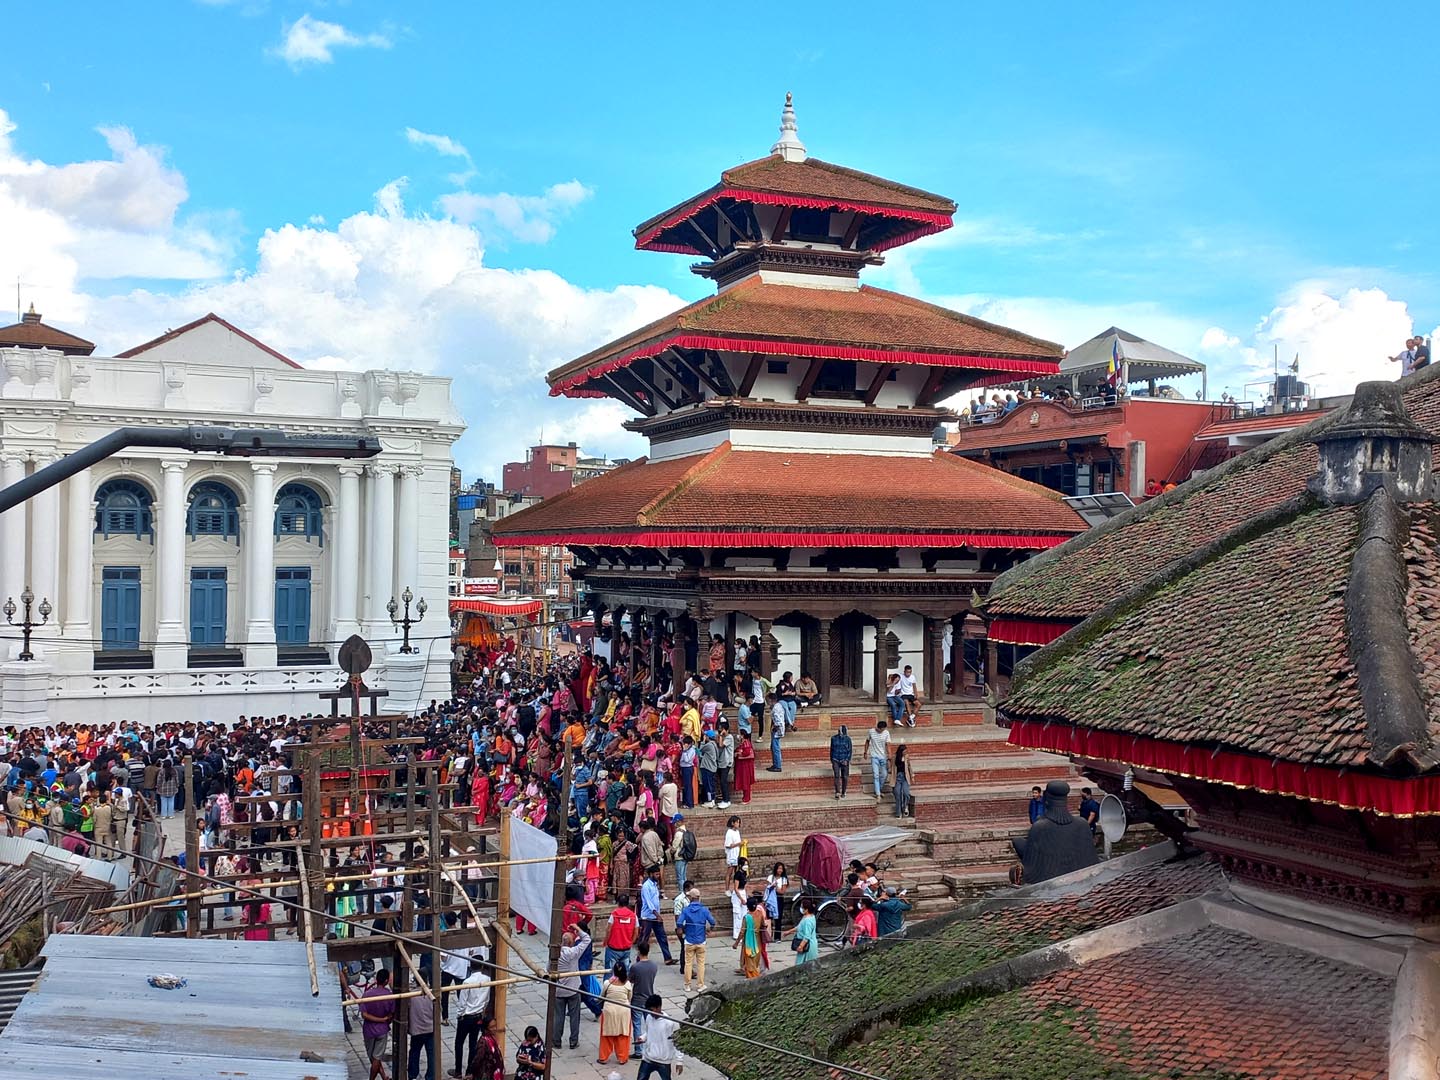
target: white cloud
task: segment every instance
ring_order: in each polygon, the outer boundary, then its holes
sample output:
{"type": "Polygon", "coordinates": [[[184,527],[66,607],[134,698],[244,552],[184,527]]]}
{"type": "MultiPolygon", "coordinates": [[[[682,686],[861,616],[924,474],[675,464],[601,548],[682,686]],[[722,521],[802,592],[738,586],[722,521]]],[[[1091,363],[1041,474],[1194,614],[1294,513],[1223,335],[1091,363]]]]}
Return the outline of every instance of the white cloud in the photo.
{"type": "MultiPolygon", "coordinates": [[[[551,368],[680,306],[681,301],[663,289],[636,285],[603,290],[581,288],[550,271],[488,267],[481,234],[471,223],[408,211],[403,177],[376,191],[372,206],[329,225],[320,218],[268,228],[257,242],[253,269],[239,269],[217,234],[225,220],[179,217],[188,192],[184,177],[155,150],[116,130],[107,133],[114,159],[53,166],[24,156],[11,143],[12,123],[0,115],[0,281],[21,279],[25,302],[34,301],[50,323],[97,341],[100,354],[112,354],[213,310],[309,367],[413,370],[452,377],[454,398],[471,429],[455,452],[465,471],[492,477],[540,433],[567,432],[594,452],[630,456],[639,452],[638,440],[619,425],[631,414],[615,404],[549,397],[543,374],[551,368]],[[90,287],[92,279],[148,277],[186,280],[178,291],[141,287],[103,296],[90,287]]],[[[589,195],[579,182],[557,185],[524,206],[516,227],[533,235],[589,195]]]]}
{"type": "MultiPolygon", "coordinates": [[[[1338,288],[1323,282],[1302,282],[1281,298],[1281,302],[1259,320],[1247,335],[1233,334],[1220,327],[1211,327],[1202,338],[1203,358],[1242,383],[1269,379],[1277,358],[1284,369],[1298,356],[1300,377],[1319,395],[1348,394],[1359,381],[1397,377],[1399,368],[1387,359],[1400,351],[1415,326],[1406,304],[1379,288],[1338,288]]],[[[1238,386],[1231,391],[1240,396],[1238,386]]]]}
{"type": "Polygon", "coordinates": [[[283,27],[282,40],[268,51],[297,69],[306,64],[327,64],[334,61],[334,49],[370,47],[388,49],[393,44],[387,35],[380,33],[357,34],[339,24],[317,19],[307,13],[294,22],[283,27]]]}
{"type": "Polygon", "coordinates": [[[179,216],[189,192],[183,175],[166,163],[163,149],[140,144],[126,128],[101,129],[112,158],[55,165],[25,156],[12,141],[15,126],[4,111],[0,114],[0,280],[22,283],[22,292],[49,316],[72,319],[83,314],[87,304],[81,283],[126,278],[198,280],[224,275],[229,261],[228,222],[222,217],[179,216]]]}
{"type": "Polygon", "coordinates": [[[441,196],[440,204],[447,214],[464,224],[478,224],[482,229],[488,226],[510,235],[521,242],[544,243],[552,239],[558,222],[594,193],[577,179],[550,186],[539,196],[518,196],[507,193],[481,194],[463,191],[441,196]]]}
{"type": "Polygon", "coordinates": [[[423,132],[413,127],[406,127],[404,133],[407,139],[412,145],[427,147],[445,156],[457,157],[469,160],[470,156],[468,150],[460,143],[447,135],[423,132]]]}

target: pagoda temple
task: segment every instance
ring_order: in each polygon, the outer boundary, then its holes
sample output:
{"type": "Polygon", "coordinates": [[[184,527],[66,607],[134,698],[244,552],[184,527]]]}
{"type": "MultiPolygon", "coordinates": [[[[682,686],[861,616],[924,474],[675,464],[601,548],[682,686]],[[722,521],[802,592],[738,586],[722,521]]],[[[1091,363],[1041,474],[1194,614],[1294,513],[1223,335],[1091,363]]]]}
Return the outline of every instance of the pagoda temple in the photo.
{"type": "Polygon", "coordinates": [[[696,256],[694,272],[717,283],[717,293],[559,367],[548,375],[552,395],[615,398],[638,414],[626,426],[648,438],[650,454],[496,524],[496,545],[567,545],[598,629],[606,617],[651,642],[668,641],[674,677],[682,680],[713,632],[761,638],[766,669],[811,672],[825,698],[883,696],[886,672],[910,663],[929,702],[964,689],[984,627],[970,606],[997,573],[1084,530],[1085,523],[1056,492],[935,449],[934,429],[955,416],[941,402],[970,388],[1056,374],[1063,353],[1059,345],[860,282],[862,269],[882,263],[884,251],[950,227],[956,204],[941,196],[812,158],[800,140],[788,94],[778,139],[768,156],[724,171],[718,183],[635,228],[637,248],[696,256]]]}

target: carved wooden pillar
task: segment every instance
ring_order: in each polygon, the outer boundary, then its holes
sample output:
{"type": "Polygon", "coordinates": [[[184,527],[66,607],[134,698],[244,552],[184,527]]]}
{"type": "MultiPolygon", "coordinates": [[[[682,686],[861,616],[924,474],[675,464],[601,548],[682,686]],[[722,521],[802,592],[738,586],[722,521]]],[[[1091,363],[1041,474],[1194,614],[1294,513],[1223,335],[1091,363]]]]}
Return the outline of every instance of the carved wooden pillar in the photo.
{"type": "Polygon", "coordinates": [[[725,645],[724,664],[728,687],[728,680],[735,667],[735,644],[737,629],[737,613],[732,611],[726,615],[725,630],[725,645]]]}
{"type": "Polygon", "coordinates": [[[944,652],[943,647],[945,619],[925,617],[925,689],[924,696],[928,705],[940,702],[944,695],[944,652]]]}
{"type": "Polygon", "coordinates": [[[630,629],[630,648],[628,662],[628,674],[627,685],[634,686],[637,666],[637,657],[641,647],[641,624],[644,613],[644,608],[638,608],[632,613],[630,629]]]}
{"type": "Polygon", "coordinates": [[[818,656],[814,675],[823,704],[829,704],[831,685],[830,641],[831,629],[831,619],[820,617],[817,621],[816,642],[818,656]]]}
{"type": "Polygon", "coordinates": [[[672,672],[672,686],[677,697],[683,694],[688,677],[687,662],[687,632],[683,616],[672,620],[673,634],[673,642],[671,658],[672,672]]]}
{"type": "Polygon", "coordinates": [[[773,678],[773,659],[775,654],[771,651],[774,641],[771,635],[772,620],[758,619],[760,654],[759,669],[761,676],[768,680],[773,678]]]}
{"type": "Polygon", "coordinates": [[[888,643],[887,638],[890,619],[877,618],[875,632],[874,671],[874,699],[877,704],[884,704],[886,695],[886,676],[888,672],[888,643]]]}

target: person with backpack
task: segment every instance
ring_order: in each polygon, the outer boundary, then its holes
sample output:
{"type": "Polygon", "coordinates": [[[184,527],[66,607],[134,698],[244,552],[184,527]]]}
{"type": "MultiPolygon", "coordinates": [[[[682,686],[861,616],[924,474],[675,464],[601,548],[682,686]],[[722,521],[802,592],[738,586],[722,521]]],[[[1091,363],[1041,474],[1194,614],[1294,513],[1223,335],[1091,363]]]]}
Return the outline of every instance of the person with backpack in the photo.
{"type": "Polygon", "coordinates": [[[677,893],[683,895],[687,892],[688,864],[698,856],[698,844],[694,833],[684,825],[684,815],[677,814],[672,817],[674,833],[670,849],[671,858],[675,868],[677,893]]]}
{"type": "Polygon", "coordinates": [[[830,737],[829,750],[834,786],[834,796],[838,801],[847,795],[850,767],[853,756],[853,744],[846,725],[842,724],[837,733],[830,737]]]}

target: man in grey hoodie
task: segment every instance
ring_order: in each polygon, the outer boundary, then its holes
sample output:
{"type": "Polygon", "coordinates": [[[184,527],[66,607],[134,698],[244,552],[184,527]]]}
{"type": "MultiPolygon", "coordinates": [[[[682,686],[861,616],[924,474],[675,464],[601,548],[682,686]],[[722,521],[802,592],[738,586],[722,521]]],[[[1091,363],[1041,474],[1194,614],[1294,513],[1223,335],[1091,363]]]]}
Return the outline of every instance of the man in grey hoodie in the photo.
{"type": "Polygon", "coordinates": [[[841,725],[838,732],[830,738],[830,757],[832,768],[835,799],[842,799],[847,795],[850,765],[853,755],[853,744],[846,725],[841,725]]]}

